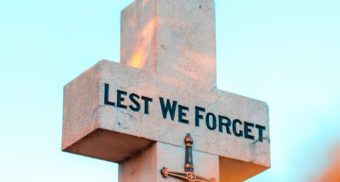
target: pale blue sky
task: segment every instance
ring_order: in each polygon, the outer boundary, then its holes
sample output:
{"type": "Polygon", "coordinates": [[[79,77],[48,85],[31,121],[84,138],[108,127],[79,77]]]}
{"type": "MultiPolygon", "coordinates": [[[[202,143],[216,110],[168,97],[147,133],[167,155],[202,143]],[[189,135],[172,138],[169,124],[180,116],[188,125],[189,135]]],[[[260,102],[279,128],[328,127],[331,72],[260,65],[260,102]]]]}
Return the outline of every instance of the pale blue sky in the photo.
{"type": "MultiPolygon", "coordinates": [[[[292,182],[309,181],[323,169],[329,162],[328,154],[340,140],[340,0],[216,0],[217,40],[218,88],[265,101],[270,105],[270,118],[272,161],[272,168],[249,181],[254,182],[292,182]]],[[[0,181],[7,182],[15,181],[40,182],[80,181],[85,182],[117,182],[117,165],[107,162],[61,152],[62,108],[63,86],[82,72],[104,58],[119,62],[120,26],[120,12],[131,0],[114,1],[110,0],[87,1],[81,0],[0,0],[0,114],[1,118],[0,147],[0,181]]]]}

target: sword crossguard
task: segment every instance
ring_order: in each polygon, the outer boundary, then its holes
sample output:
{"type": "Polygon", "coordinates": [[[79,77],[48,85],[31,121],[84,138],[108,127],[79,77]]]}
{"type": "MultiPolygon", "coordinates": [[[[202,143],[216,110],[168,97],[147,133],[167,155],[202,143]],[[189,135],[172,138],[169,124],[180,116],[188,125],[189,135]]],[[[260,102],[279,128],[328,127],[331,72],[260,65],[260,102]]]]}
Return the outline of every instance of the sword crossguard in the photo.
{"type": "Polygon", "coordinates": [[[216,179],[214,178],[209,179],[199,176],[196,175],[192,172],[179,172],[171,171],[167,168],[163,167],[165,168],[162,168],[161,173],[162,174],[164,178],[166,178],[170,176],[181,180],[185,180],[187,182],[216,182],[216,179]]]}
{"type": "Polygon", "coordinates": [[[184,140],[185,146],[185,158],[184,171],[186,172],[182,172],[170,171],[168,168],[164,167],[161,169],[161,173],[164,178],[166,178],[170,176],[179,179],[184,180],[187,182],[216,182],[216,179],[214,178],[209,179],[199,176],[197,176],[194,172],[194,167],[193,163],[192,150],[193,140],[190,134],[188,133],[184,140]]]}

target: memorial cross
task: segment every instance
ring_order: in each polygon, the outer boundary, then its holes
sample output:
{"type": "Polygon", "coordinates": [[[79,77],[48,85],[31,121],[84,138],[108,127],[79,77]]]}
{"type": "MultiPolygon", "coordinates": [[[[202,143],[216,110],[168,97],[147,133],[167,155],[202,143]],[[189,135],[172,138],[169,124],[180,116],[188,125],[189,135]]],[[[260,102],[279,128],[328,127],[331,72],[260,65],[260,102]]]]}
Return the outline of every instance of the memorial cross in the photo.
{"type": "Polygon", "coordinates": [[[185,160],[183,154],[186,147],[182,139],[189,132],[196,141],[192,148],[195,166],[195,175],[212,177],[221,182],[228,181],[243,181],[269,168],[270,164],[270,148],[268,106],[264,102],[216,89],[216,57],[215,24],[215,6],[213,0],[136,0],[122,11],[121,44],[121,59],[120,64],[105,60],[101,61],[69,83],[64,88],[64,116],[62,150],[69,152],[119,163],[119,181],[124,182],[175,182],[175,178],[164,178],[159,171],[165,166],[171,170],[178,171],[182,169],[181,161],[185,160]]]}

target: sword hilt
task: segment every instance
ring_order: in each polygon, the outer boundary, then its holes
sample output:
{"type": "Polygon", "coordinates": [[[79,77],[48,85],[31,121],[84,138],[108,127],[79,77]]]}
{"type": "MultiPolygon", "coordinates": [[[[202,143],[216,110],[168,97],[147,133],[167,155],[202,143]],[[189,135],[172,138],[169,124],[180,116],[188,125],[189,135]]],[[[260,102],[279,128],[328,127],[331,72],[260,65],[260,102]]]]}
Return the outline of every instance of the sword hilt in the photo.
{"type": "Polygon", "coordinates": [[[194,172],[194,167],[193,163],[192,150],[193,140],[190,134],[188,133],[185,138],[184,140],[185,144],[185,162],[184,166],[185,172],[194,172]]]}

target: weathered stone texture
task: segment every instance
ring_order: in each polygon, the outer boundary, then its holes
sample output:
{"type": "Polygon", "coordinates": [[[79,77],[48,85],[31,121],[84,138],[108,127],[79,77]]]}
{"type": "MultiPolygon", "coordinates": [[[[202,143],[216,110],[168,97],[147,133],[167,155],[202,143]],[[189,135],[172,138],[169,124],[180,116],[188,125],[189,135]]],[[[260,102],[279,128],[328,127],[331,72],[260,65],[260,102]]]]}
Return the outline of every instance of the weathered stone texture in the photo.
{"type": "Polygon", "coordinates": [[[121,63],[127,65],[153,72],[158,72],[168,76],[167,79],[178,85],[184,87],[187,85],[193,85],[199,90],[216,87],[216,58],[215,9],[213,0],[146,0],[148,1],[137,0],[126,8],[122,13],[121,50],[121,63]]]}

